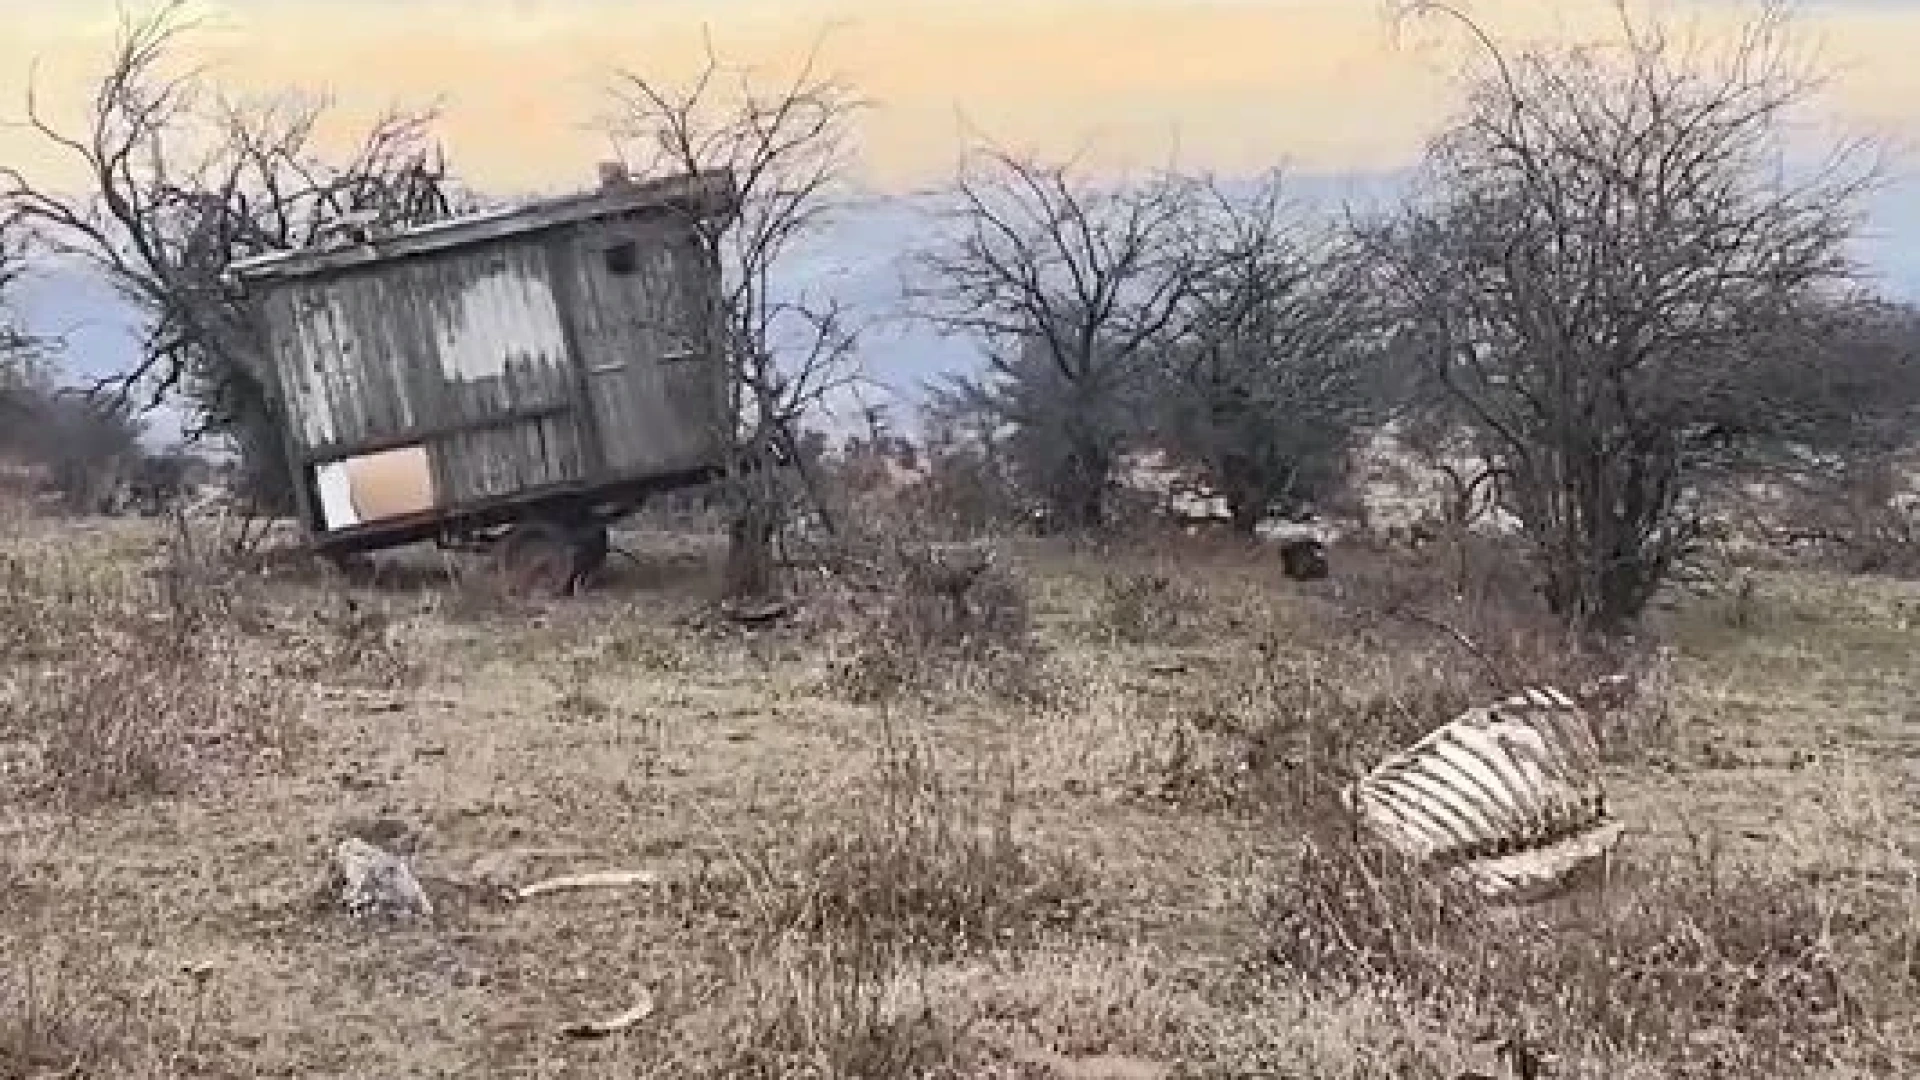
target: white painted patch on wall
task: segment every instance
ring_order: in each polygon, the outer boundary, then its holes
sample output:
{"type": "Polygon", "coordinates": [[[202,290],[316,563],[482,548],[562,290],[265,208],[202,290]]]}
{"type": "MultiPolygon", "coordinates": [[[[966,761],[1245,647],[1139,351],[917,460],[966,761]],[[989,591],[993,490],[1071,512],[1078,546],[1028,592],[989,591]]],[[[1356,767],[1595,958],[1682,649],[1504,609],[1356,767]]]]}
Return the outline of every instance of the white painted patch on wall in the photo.
{"type": "Polygon", "coordinates": [[[501,376],[513,356],[547,358],[557,363],[566,353],[558,308],[544,279],[498,270],[474,281],[458,296],[451,318],[438,329],[438,356],[443,376],[450,381],[469,381],[501,376]]]}

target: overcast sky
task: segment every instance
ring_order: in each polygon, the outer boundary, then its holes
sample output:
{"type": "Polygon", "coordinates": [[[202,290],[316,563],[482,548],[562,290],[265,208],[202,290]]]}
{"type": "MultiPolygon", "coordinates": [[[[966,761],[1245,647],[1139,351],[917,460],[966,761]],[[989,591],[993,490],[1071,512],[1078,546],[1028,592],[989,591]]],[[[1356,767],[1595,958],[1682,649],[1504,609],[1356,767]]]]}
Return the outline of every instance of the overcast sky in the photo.
{"type": "MultiPolygon", "coordinates": [[[[1434,29],[1395,43],[1376,0],[434,0],[254,0],[192,5],[210,18],[193,55],[234,89],[267,91],[291,85],[332,92],[347,120],[363,120],[391,103],[444,102],[448,148],[465,178],[493,193],[549,191],[588,184],[607,143],[593,128],[609,71],[623,66],[671,80],[694,70],[703,26],[726,57],[782,73],[829,27],[822,58],[876,102],[862,126],[864,181],[892,193],[935,182],[952,168],[965,120],[1001,143],[1052,155],[1090,147],[1095,161],[1111,165],[1166,162],[1239,173],[1286,162],[1322,197],[1405,168],[1453,101],[1449,58],[1459,39],[1434,29]]],[[[1920,0],[1830,0],[1802,5],[1801,26],[1835,74],[1822,119],[1834,132],[1874,133],[1904,148],[1920,144],[1920,0]]],[[[109,47],[116,17],[113,0],[4,0],[9,23],[0,43],[0,116],[18,117],[30,63],[50,115],[72,119],[109,47]]],[[[1920,186],[1906,179],[1873,206],[1874,241],[1864,250],[1897,291],[1920,298],[1920,186]]],[[[1604,0],[1470,0],[1468,6],[1501,36],[1591,35],[1611,17],[1604,0]]],[[[890,291],[888,256],[913,236],[907,216],[887,213],[853,227],[817,265],[835,267],[849,290],[873,296],[890,291]]],[[[32,317],[40,326],[111,325],[117,317],[111,300],[62,280],[30,295],[32,317]]],[[[966,359],[956,348],[916,338],[888,342],[878,373],[897,382],[966,359]]],[[[0,127],[0,157],[58,185],[78,176],[29,134],[0,127]]],[[[1748,9],[1732,0],[1668,0],[1657,7],[1711,32],[1748,9]]],[[[90,368],[114,362],[112,333],[75,338],[90,368]]]]}

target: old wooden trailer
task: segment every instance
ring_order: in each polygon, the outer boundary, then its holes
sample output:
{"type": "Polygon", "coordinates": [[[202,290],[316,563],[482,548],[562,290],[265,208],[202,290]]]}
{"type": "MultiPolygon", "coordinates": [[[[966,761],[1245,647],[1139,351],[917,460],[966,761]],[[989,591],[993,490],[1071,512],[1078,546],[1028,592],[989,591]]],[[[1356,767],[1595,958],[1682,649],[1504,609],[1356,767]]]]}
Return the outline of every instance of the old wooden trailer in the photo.
{"type": "Polygon", "coordinates": [[[428,540],[450,547],[493,546],[506,569],[523,585],[566,590],[605,560],[608,524],[634,510],[650,493],[707,482],[722,468],[732,424],[717,300],[719,272],[695,228],[733,213],[737,193],[730,173],[694,174],[640,184],[603,169],[601,187],[588,193],[450,220],[353,243],[270,255],[234,266],[263,345],[265,371],[296,478],[296,511],[312,547],[331,558],[428,540]]]}

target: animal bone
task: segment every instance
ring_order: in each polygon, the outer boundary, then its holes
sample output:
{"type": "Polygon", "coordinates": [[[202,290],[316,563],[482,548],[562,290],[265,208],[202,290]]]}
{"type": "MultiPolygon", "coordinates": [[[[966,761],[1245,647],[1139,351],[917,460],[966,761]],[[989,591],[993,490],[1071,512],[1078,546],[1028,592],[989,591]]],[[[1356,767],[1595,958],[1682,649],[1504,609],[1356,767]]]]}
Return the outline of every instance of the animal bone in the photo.
{"type": "Polygon", "coordinates": [[[1367,827],[1416,864],[1441,866],[1491,899],[1512,900],[1535,897],[1561,886],[1577,871],[1605,857],[1618,842],[1624,826],[1608,818],[1599,779],[1599,749],[1581,704],[1551,687],[1527,689],[1495,705],[1469,710],[1378,765],[1345,792],[1347,803],[1367,827]]]}
{"type": "Polygon", "coordinates": [[[641,999],[634,1007],[619,1015],[601,1020],[591,1020],[572,1023],[562,1029],[562,1034],[575,1038],[604,1038],[623,1031],[651,1015],[656,1007],[652,995],[643,991],[641,999]]]}
{"type": "Polygon", "coordinates": [[[651,871],[607,871],[557,877],[520,888],[511,895],[515,901],[522,901],[557,892],[599,888],[622,888],[657,884],[658,876],[651,871]]]}

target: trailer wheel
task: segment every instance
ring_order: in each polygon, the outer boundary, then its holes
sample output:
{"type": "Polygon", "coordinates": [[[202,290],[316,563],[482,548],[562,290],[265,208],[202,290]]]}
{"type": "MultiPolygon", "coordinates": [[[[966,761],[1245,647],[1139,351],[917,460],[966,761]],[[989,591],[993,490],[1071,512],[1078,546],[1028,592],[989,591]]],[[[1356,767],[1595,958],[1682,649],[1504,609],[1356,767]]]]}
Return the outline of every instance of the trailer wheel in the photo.
{"type": "Polygon", "coordinates": [[[604,565],[610,549],[608,533],[604,526],[595,524],[574,526],[548,521],[514,525],[499,543],[497,562],[509,589],[515,595],[565,596],[573,594],[584,581],[604,565]]]}
{"type": "Polygon", "coordinates": [[[372,578],[376,569],[376,563],[372,555],[364,552],[323,551],[319,554],[321,560],[328,570],[346,581],[364,583],[372,578]]]}
{"type": "Polygon", "coordinates": [[[611,547],[608,529],[603,524],[589,524],[574,531],[575,553],[575,585],[582,585],[603,567],[607,560],[611,547]]]}
{"type": "Polygon", "coordinates": [[[496,555],[496,564],[510,593],[517,596],[565,596],[571,593],[578,576],[576,572],[576,542],[568,529],[555,523],[531,522],[514,526],[499,543],[496,555]]]}

